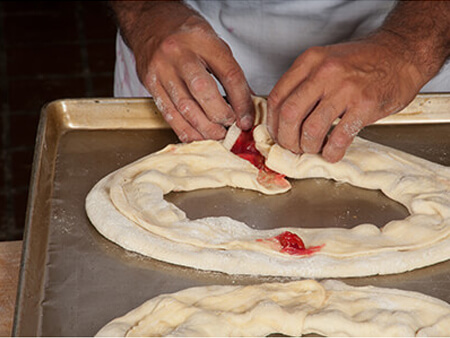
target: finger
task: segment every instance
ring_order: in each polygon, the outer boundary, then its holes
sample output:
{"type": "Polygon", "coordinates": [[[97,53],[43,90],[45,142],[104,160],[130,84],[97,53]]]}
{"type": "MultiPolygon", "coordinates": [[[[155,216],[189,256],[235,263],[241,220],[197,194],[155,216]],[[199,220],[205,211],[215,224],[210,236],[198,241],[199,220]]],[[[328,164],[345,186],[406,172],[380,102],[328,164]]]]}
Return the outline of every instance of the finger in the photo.
{"type": "Polygon", "coordinates": [[[285,148],[297,153],[301,153],[300,142],[300,131],[301,125],[306,116],[313,110],[321,98],[322,94],[321,87],[316,85],[314,81],[306,81],[295,89],[282,105],[279,110],[279,116],[277,136],[278,143],[285,148]]]}
{"type": "Polygon", "coordinates": [[[244,74],[241,68],[233,56],[228,46],[224,42],[217,45],[217,50],[212,54],[207,55],[205,59],[210,69],[222,85],[227,95],[227,98],[235,114],[238,126],[242,129],[247,130],[253,126],[254,120],[254,108],[251,97],[251,91],[244,74]]]}
{"type": "Polygon", "coordinates": [[[346,150],[350,145],[355,137],[359,132],[366,124],[363,120],[360,114],[353,111],[347,111],[343,116],[339,123],[336,126],[331,133],[329,138],[323,150],[322,154],[324,158],[328,161],[332,163],[336,162],[342,159],[345,154],[346,150]]]}
{"type": "Polygon", "coordinates": [[[315,154],[319,152],[324,144],[324,141],[328,132],[329,131],[334,120],[344,112],[345,108],[336,108],[335,104],[339,107],[343,106],[336,102],[332,102],[332,100],[323,97],[317,106],[305,120],[302,125],[300,140],[300,147],[303,152],[315,154]]]}
{"type": "Polygon", "coordinates": [[[277,140],[280,126],[279,127],[280,117],[280,111],[283,106],[288,98],[299,85],[304,81],[306,77],[306,73],[303,71],[298,72],[294,69],[290,70],[283,75],[274,87],[269,94],[267,101],[267,124],[268,130],[271,135],[273,139],[277,140]]]}
{"type": "Polygon", "coordinates": [[[231,125],[235,120],[234,114],[230,106],[221,95],[214,79],[206,69],[205,65],[197,59],[184,62],[178,70],[189,91],[194,99],[196,100],[206,115],[212,122],[227,126],[231,125]]]}
{"type": "Polygon", "coordinates": [[[202,135],[185,120],[178,111],[175,107],[169,96],[159,82],[160,81],[155,81],[152,85],[152,94],[154,98],[157,107],[166,121],[171,127],[175,133],[182,142],[190,142],[203,139],[202,135]]]}
{"type": "Polygon", "coordinates": [[[307,79],[307,78],[312,72],[315,66],[322,58],[321,50],[318,48],[310,48],[298,57],[290,68],[280,79],[269,94],[268,99],[268,129],[274,139],[277,138],[279,115],[279,109],[297,86],[307,79]]]}
{"type": "Polygon", "coordinates": [[[167,82],[164,87],[165,88],[175,107],[185,120],[206,139],[210,139],[219,140],[225,138],[226,130],[222,125],[211,122],[201,108],[190,94],[184,83],[178,78],[172,76],[172,80],[167,82]]]}

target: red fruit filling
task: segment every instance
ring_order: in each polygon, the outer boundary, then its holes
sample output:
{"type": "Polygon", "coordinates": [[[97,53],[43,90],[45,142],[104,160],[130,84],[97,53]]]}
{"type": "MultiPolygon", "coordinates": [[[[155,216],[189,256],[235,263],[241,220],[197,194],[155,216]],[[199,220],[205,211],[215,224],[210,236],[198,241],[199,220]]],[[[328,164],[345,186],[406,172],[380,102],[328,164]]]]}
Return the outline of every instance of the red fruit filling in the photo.
{"type": "Polygon", "coordinates": [[[279,252],[286,253],[292,255],[311,255],[319,251],[324,245],[310,247],[306,248],[301,238],[297,235],[289,231],[285,231],[279,235],[265,240],[257,240],[261,242],[264,241],[274,241],[278,242],[281,247],[279,252]]]}
{"type": "Polygon", "coordinates": [[[256,149],[255,145],[255,141],[253,137],[253,133],[254,127],[250,131],[242,131],[235,143],[231,149],[231,152],[244,159],[251,163],[261,171],[276,176],[275,178],[284,178],[285,176],[277,173],[270,169],[265,165],[265,159],[263,155],[256,149]]]}

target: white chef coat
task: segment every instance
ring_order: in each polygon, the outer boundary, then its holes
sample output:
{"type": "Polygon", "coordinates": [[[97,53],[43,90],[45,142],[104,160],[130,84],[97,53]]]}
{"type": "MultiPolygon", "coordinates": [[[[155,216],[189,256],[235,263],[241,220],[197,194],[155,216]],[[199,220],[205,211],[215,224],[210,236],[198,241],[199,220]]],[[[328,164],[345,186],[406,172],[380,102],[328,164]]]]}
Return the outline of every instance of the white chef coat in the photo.
{"type": "MultiPolygon", "coordinates": [[[[259,95],[267,95],[284,72],[286,72],[294,60],[309,47],[328,45],[363,36],[379,27],[395,5],[395,1],[314,0],[185,0],[185,2],[200,13],[212,26],[217,33],[230,47],[235,58],[242,68],[252,90],[259,95]]],[[[117,39],[114,93],[115,97],[141,97],[150,95],[138,79],[135,68],[135,61],[131,50],[127,47],[118,32],[117,39]]],[[[450,62],[447,62],[439,74],[422,88],[421,92],[450,92],[450,62]]],[[[218,82],[221,92],[224,92],[218,82]]]]}

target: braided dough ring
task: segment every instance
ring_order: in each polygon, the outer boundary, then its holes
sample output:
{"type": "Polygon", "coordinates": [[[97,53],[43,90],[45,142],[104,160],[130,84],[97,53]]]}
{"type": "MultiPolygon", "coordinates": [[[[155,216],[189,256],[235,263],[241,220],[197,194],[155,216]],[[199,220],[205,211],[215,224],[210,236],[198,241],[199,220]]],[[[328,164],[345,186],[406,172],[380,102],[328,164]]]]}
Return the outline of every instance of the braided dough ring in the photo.
{"type": "Polygon", "coordinates": [[[325,161],[318,155],[296,155],[272,143],[264,124],[266,106],[263,99],[255,99],[258,125],[253,132],[257,148],[266,158],[266,166],[292,179],[315,178],[327,178],[369,189],[379,189],[390,198],[403,204],[411,215],[402,220],[391,221],[381,228],[371,224],[361,224],[351,229],[322,227],[318,229],[284,228],[269,230],[257,230],[226,216],[189,220],[182,210],[164,200],[164,195],[172,191],[188,191],[196,189],[229,186],[253,190],[267,194],[283,193],[291,188],[289,182],[281,178],[268,177],[249,162],[229,151],[240,131],[233,126],[224,141],[202,141],[185,144],[170,145],[110,174],[97,183],[87,196],[86,209],[90,220],[102,235],[126,249],[167,262],[199,269],[219,271],[231,274],[298,276],[310,278],[360,276],[399,273],[444,261],[450,259],[450,168],[356,137],[342,161],[332,164],[325,161]],[[286,231],[299,236],[307,248],[316,248],[306,255],[294,255],[284,252],[275,238],[286,231]]]}
{"type": "Polygon", "coordinates": [[[285,283],[270,283],[246,286],[211,286],[190,288],[171,294],[163,294],[146,302],[129,313],[110,322],[98,332],[97,336],[253,336],[263,337],[273,333],[279,333],[289,336],[299,336],[312,333],[329,336],[448,336],[450,332],[450,305],[440,300],[414,292],[368,286],[364,287],[351,287],[341,282],[330,280],[320,283],[310,280],[285,283]]]}

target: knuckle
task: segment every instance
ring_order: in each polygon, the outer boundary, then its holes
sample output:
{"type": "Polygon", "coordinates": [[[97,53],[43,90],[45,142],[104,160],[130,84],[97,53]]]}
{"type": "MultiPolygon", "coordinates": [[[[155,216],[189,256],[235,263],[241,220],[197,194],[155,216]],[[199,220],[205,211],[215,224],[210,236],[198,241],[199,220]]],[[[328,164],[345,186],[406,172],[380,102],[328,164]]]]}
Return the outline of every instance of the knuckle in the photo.
{"type": "Polygon", "coordinates": [[[203,92],[207,91],[210,87],[211,89],[211,83],[210,79],[204,76],[194,76],[190,82],[190,86],[192,89],[192,91],[200,93],[203,92]]]}
{"type": "Polygon", "coordinates": [[[168,110],[166,104],[162,98],[158,95],[153,95],[155,104],[158,110],[163,114],[167,112],[168,112],[168,110]]]}
{"type": "Polygon", "coordinates": [[[304,122],[303,127],[303,134],[310,140],[316,140],[323,136],[324,130],[323,123],[320,122],[315,119],[308,119],[304,122]]]}
{"type": "Polygon", "coordinates": [[[177,112],[173,109],[167,109],[166,107],[162,107],[164,108],[160,110],[162,115],[165,120],[169,125],[173,125],[174,121],[174,117],[176,113],[177,112]]]}
{"type": "Polygon", "coordinates": [[[289,101],[284,102],[281,107],[280,110],[280,118],[286,121],[287,122],[291,122],[295,121],[298,117],[299,112],[299,108],[295,102],[291,100],[287,100],[289,101]]]}
{"type": "Polygon", "coordinates": [[[219,38],[218,40],[222,47],[223,47],[223,51],[222,52],[224,57],[228,58],[232,56],[233,56],[232,50],[231,48],[223,39],[219,38]]]}
{"type": "Polygon", "coordinates": [[[316,46],[312,47],[311,47],[305,50],[302,55],[305,60],[316,60],[323,57],[324,51],[324,47],[316,46]]]}
{"type": "Polygon", "coordinates": [[[191,116],[196,107],[196,106],[195,102],[189,99],[185,98],[181,99],[177,102],[177,107],[181,115],[182,115],[188,118],[190,116],[191,116]]]}
{"type": "Polygon", "coordinates": [[[302,86],[302,90],[294,90],[291,95],[294,99],[294,102],[303,102],[301,101],[305,99],[305,97],[316,84],[316,83],[315,79],[308,79],[304,85],[302,86]]]}
{"type": "Polygon", "coordinates": [[[144,73],[143,77],[143,81],[145,85],[147,85],[148,88],[151,94],[155,95],[155,93],[157,90],[157,85],[158,79],[157,74],[152,71],[148,70],[144,73]]]}
{"type": "Polygon", "coordinates": [[[160,45],[160,48],[164,55],[168,55],[178,53],[180,50],[180,44],[178,40],[175,36],[169,36],[162,41],[160,45]]]}
{"type": "Polygon", "coordinates": [[[325,60],[322,63],[318,71],[318,76],[323,76],[329,78],[329,76],[334,76],[337,74],[344,73],[345,71],[344,66],[341,61],[337,58],[333,57],[330,57],[325,60]]]}
{"type": "Polygon", "coordinates": [[[274,89],[273,89],[267,99],[267,105],[269,110],[277,108],[281,103],[281,97],[278,91],[274,89]]]}
{"type": "Polygon", "coordinates": [[[241,70],[237,67],[231,67],[225,72],[224,81],[227,83],[225,84],[234,85],[239,85],[240,83],[245,81],[245,79],[241,70]]]}

